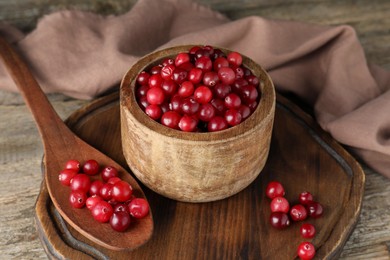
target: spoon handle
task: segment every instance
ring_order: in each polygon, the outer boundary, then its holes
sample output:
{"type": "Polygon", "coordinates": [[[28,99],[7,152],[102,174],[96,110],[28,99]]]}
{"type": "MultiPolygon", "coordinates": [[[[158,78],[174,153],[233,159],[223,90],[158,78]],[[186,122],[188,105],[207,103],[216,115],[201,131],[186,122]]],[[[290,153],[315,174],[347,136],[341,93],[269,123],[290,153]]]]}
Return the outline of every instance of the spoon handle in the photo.
{"type": "Polygon", "coordinates": [[[66,139],[69,135],[70,131],[55,111],[53,107],[50,103],[47,97],[35,79],[27,65],[10,45],[3,37],[0,37],[0,55],[10,75],[14,81],[31,112],[34,118],[41,136],[42,141],[45,147],[49,144],[48,140],[55,140],[59,141],[59,145],[66,145],[66,139]]]}

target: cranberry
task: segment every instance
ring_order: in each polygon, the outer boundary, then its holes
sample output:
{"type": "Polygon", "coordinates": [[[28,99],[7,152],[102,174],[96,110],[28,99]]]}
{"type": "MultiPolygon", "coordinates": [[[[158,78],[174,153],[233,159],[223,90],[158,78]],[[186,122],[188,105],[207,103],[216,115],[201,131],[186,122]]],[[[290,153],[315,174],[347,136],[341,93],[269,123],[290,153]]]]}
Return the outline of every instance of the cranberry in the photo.
{"type": "Polygon", "coordinates": [[[249,107],[245,105],[241,105],[237,110],[241,115],[242,116],[242,120],[244,120],[250,116],[251,112],[251,111],[249,107]]]}
{"type": "Polygon", "coordinates": [[[290,215],[292,219],[292,220],[297,221],[305,220],[307,217],[307,212],[306,208],[302,205],[301,204],[297,204],[292,207],[291,206],[290,215]]]}
{"type": "Polygon", "coordinates": [[[214,49],[214,52],[211,57],[212,57],[213,60],[215,60],[221,57],[225,57],[224,58],[227,56],[223,53],[223,51],[219,49],[214,49]]]}
{"type": "Polygon", "coordinates": [[[247,83],[251,84],[255,86],[258,86],[260,82],[258,78],[257,77],[253,75],[248,75],[250,76],[246,76],[245,79],[249,82],[247,83]]]}
{"type": "Polygon", "coordinates": [[[113,208],[114,212],[127,212],[129,215],[129,211],[128,204],[122,203],[117,203],[113,208]]]}
{"type": "Polygon", "coordinates": [[[174,129],[178,129],[178,125],[181,117],[180,114],[174,111],[169,111],[165,113],[164,113],[161,118],[161,123],[166,126],[174,129]]]}
{"type": "Polygon", "coordinates": [[[188,72],[185,70],[180,68],[176,68],[173,73],[172,76],[172,80],[177,83],[179,84],[187,80],[188,72]]]}
{"type": "Polygon", "coordinates": [[[133,192],[132,186],[128,183],[125,181],[119,181],[115,183],[112,188],[112,199],[119,202],[124,202],[130,199],[133,192]]]}
{"type": "Polygon", "coordinates": [[[214,107],[211,103],[205,103],[207,104],[202,104],[198,112],[198,118],[203,121],[205,122],[209,122],[215,115],[216,111],[214,107]]]}
{"type": "Polygon", "coordinates": [[[161,87],[164,92],[165,95],[169,97],[174,95],[176,92],[178,88],[178,86],[174,81],[170,80],[166,80],[162,83],[161,87]]]}
{"type": "Polygon", "coordinates": [[[236,79],[236,77],[235,73],[232,68],[228,67],[223,67],[218,70],[218,75],[221,80],[222,83],[229,85],[234,83],[236,79]]]}
{"type": "Polygon", "coordinates": [[[313,244],[309,242],[302,242],[298,247],[297,253],[299,258],[303,260],[309,260],[314,258],[315,254],[315,248],[313,244]]]}
{"type": "Polygon", "coordinates": [[[194,93],[194,97],[195,101],[196,101],[201,104],[205,104],[210,102],[212,100],[213,96],[212,92],[209,87],[203,86],[202,85],[195,89],[194,93]]]}
{"type": "Polygon", "coordinates": [[[244,77],[244,71],[242,67],[238,66],[233,66],[232,68],[235,74],[235,79],[239,79],[244,77]]]}
{"type": "Polygon", "coordinates": [[[198,49],[195,53],[195,56],[196,60],[201,59],[199,58],[205,57],[209,58],[210,56],[210,52],[208,50],[201,48],[202,49],[198,49]]]}
{"type": "Polygon", "coordinates": [[[239,108],[241,104],[241,100],[239,96],[237,94],[231,93],[225,97],[224,103],[227,108],[239,108]]]}
{"type": "Polygon", "coordinates": [[[186,62],[188,63],[184,63],[177,67],[184,70],[187,72],[187,79],[188,77],[188,72],[192,70],[194,67],[194,65],[190,62],[186,62]]]}
{"type": "Polygon", "coordinates": [[[80,162],[77,160],[70,160],[68,161],[67,161],[65,165],[65,169],[68,169],[73,170],[77,172],[79,172],[81,168],[80,162]]]}
{"type": "MultiPolygon", "coordinates": [[[[173,72],[175,69],[176,68],[175,65],[171,64],[169,64],[167,65],[162,67],[160,74],[163,79],[166,80],[171,80],[172,78],[173,72]]],[[[159,87],[158,85],[157,87],[159,87]]],[[[161,83],[162,85],[162,82],[161,83]]]]}
{"type": "Polygon", "coordinates": [[[107,181],[108,184],[114,184],[122,180],[122,179],[116,176],[117,177],[110,177],[107,181]]]}
{"type": "Polygon", "coordinates": [[[220,78],[216,72],[212,71],[207,71],[209,72],[205,72],[203,78],[203,84],[209,87],[212,87],[216,85],[220,80],[220,78]]]}
{"type": "Polygon", "coordinates": [[[180,86],[178,90],[178,95],[182,97],[190,97],[194,92],[194,84],[190,81],[184,81],[180,86]]]}
{"type": "Polygon", "coordinates": [[[241,54],[240,54],[237,52],[232,52],[228,54],[227,57],[228,62],[232,65],[239,66],[241,66],[242,62],[242,58],[241,54]]]}
{"type": "MultiPolygon", "coordinates": [[[[149,72],[150,72],[151,75],[159,75],[161,71],[162,66],[158,65],[153,67],[152,67],[149,72]]],[[[149,83],[150,85],[150,80],[149,83]]]]}
{"type": "Polygon", "coordinates": [[[181,109],[183,113],[190,115],[193,115],[197,113],[200,107],[200,104],[192,97],[184,99],[181,105],[181,109]]]}
{"type": "Polygon", "coordinates": [[[100,167],[99,163],[95,160],[91,159],[86,161],[83,166],[83,172],[88,175],[94,175],[98,173],[100,168],[100,167]]]}
{"type": "Polygon", "coordinates": [[[215,116],[208,122],[208,130],[209,132],[213,132],[222,130],[227,129],[228,125],[226,121],[223,117],[215,116]]]}
{"type": "Polygon", "coordinates": [[[100,196],[96,195],[93,195],[91,196],[86,199],[86,204],[85,202],[86,207],[90,210],[92,210],[93,207],[99,202],[103,200],[100,196]]]}
{"type": "Polygon", "coordinates": [[[300,228],[300,232],[303,238],[313,238],[315,236],[316,232],[314,225],[307,223],[303,223],[300,228]]]}
{"type": "Polygon", "coordinates": [[[299,198],[299,202],[303,205],[305,205],[313,201],[313,197],[311,193],[306,191],[305,191],[301,193],[300,192],[299,198]]]}
{"type": "Polygon", "coordinates": [[[141,85],[148,85],[149,77],[150,79],[150,74],[145,71],[142,71],[137,77],[136,82],[141,85]]]}
{"type": "Polygon", "coordinates": [[[101,172],[101,177],[104,182],[107,182],[110,178],[114,177],[118,177],[119,174],[117,169],[115,167],[111,166],[107,166],[103,168],[101,172]]]}
{"type": "Polygon", "coordinates": [[[149,83],[150,88],[156,88],[154,87],[160,88],[164,80],[163,79],[160,74],[161,73],[150,76],[148,83],[149,83]]]}
{"type": "Polygon", "coordinates": [[[98,202],[97,202],[95,206],[92,208],[91,212],[94,219],[98,221],[103,223],[108,222],[113,214],[113,210],[112,206],[106,201],[102,200],[98,202]]]}
{"type": "Polygon", "coordinates": [[[91,183],[89,176],[88,176],[85,174],[77,174],[71,179],[70,183],[70,187],[72,191],[79,191],[85,193],[86,193],[89,191],[91,183]]]}
{"type": "Polygon", "coordinates": [[[275,197],[271,202],[270,204],[271,212],[279,212],[288,213],[289,211],[289,203],[286,198],[282,197],[275,197]]]}
{"type": "Polygon", "coordinates": [[[275,198],[276,197],[282,197],[285,195],[285,191],[284,188],[281,183],[276,181],[269,182],[266,188],[266,196],[271,199],[275,198]]]}
{"type": "Polygon", "coordinates": [[[98,195],[103,199],[107,201],[111,199],[112,197],[112,192],[113,184],[109,183],[105,183],[101,188],[98,195]]]}
{"type": "Polygon", "coordinates": [[[149,205],[147,201],[145,199],[141,198],[134,198],[129,204],[129,211],[131,215],[132,216],[136,218],[142,218],[149,214],[149,205]]]}
{"type": "Polygon", "coordinates": [[[203,78],[203,73],[202,69],[198,68],[193,68],[189,71],[188,76],[188,80],[192,82],[193,84],[197,84],[201,82],[203,78]]]}
{"type": "Polygon", "coordinates": [[[100,191],[100,190],[103,186],[104,185],[102,181],[100,180],[96,180],[91,183],[91,184],[88,192],[90,196],[95,195],[99,195],[100,191]]]}
{"type": "Polygon", "coordinates": [[[78,174],[78,171],[77,171],[73,169],[63,169],[59,174],[59,180],[61,184],[65,186],[69,186],[72,179],[72,178],[78,174]]]}
{"type": "Polygon", "coordinates": [[[229,67],[229,63],[225,57],[219,57],[217,58],[216,58],[213,64],[213,67],[214,71],[218,71],[220,68],[225,67],[229,67]]]}
{"type": "Polygon", "coordinates": [[[151,104],[159,105],[163,103],[165,99],[165,95],[163,89],[159,87],[155,87],[149,89],[146,96],[147,98],[148,103],[151,104]]]}
{"type": "Polygon", "coordinates": [[[162,110],[160,106],[159,105],[151,104],[145,108],[145,113],[151,118],[155,120],[161,119],[160,118],[162,114],[162,110]]]}
{"type": "Polygon", "coordinates": [[[243,86],[240,91],[241,91],[241,96],[245,103],[250,103],[257,100],[258,96],[258,92],[254,85],[245,85],[247,86],[243,86]]]}
{"type": "Polygon", "coordinates": [[[247,80],[240,78],[242,79],[239,79],[235,80],[235,81],[232,85],[232,90],[237,93],[240,93],[243,86],[245,86],[249,84],[247,80]]]}
{"type": "Polygon", "coordinates": [[[190,55],[187,53],[180,53],[176,56],[175,61],[175,65],[178,66],[182,65],[182,64],[190,62],[190,55]]]}
{"type": "Polygon", "coordinates": [[[197,124],[197,120],[192,117],[193,116],[184,115],[180,120],[178,125],[181,130],[187,132],[193,132],[196,128],[197,124]]]}
{"type": "Polygon", "coordinates": [[[253,112],[256,108],[258,103],[256,102],[258,101],[254,101],[252,102],[247,104],[251,111],[253,112]]]}
{"type": "Polygon", "coordinates": [[[149,89],[150,89],[148,85],[143,85],[145,86],[141,86],[136,89],[136,96],[139,100],[142,97],[146,97],[146,94],[149,89]]]}
{"type": "Polygon", "coordinates": [[[211,71],[213,66],[212,62],[210,58],[206,56],[201,56],[203,57],[198,58],[195,63],[195,67],[200,69],[204,72],[211,71]]]}
{"type": "Polygon", "coordinates": [[[217,98],[224,99],[232,90],[230,85],[222,84],[224,83],[220,83],[216,85],[213,90],[214,90],[214,94],[217,98]]]}
{"type": "Polygon", "coordinates": [[[129,213],[125,212],[114,212],[111,217],[109,222],[111,227],[116,231],[121,232],[125,231],[130,226],[131,220],[129,213]]]}
{"type": "Polygon", "coordinates": [[[225,108],[224,101],[220,99],[216,98],[217,99],[212,99],[210,103],[211,103],[216,110],[216,114],[223,115],[224,115],[225,108]]]}
{"type": "Polygon", "coordinates": [[[318,218],[322,216],[323,214],[323,208],[321,204],[317,202],[313,201],[306,204],[306,208],[309,216],[313,218],[318,218]]]}
{"type": "Polygon", "coordinates": [[[147,100],[146,96],[142,96],[138,101],[139,106],[140,104],[141,109],[142,109],[144,110],[149,104],[147,100]]]}
{"type": "Polygon", "coordinates": [[[199,46],[195,46],[191,47],[191,49],[189,50],[189,54],[195,55],[197,51],[201,49],[201,47],[199,46]]]}
{"type": "Polygon", "coordinates": [[[173,96],[170,101],[169,105],[169,109],[176,112],[181,113],[181,107],[182,101],[182,97],[179,97],[181,96],[177,94],[173,96]]]}
{"type": "Polygon", "coordinates": [[[162,64],[163,67],[169,65],[174,65],[175,63],[174,59],[170,58],[167,58],[163,60],[161,64],[162,64]]]}
{"type": "Polygon", "coordinates": [[[290,220],[287,214],[282,212],[272,212],[270,216],[270,224],[275,228],[280,229],[284,229],[290,226],[290,220]]]}
{"type": "Polygon", "coordinates": [[[84,207],[85,203],[86,203],[87,197],[85,193],[80,191],[72,191],[69,198],[70,203],[73,208],[80,208],[84,207]]]}
{"type": "Polygon", "coordinates": [[[228,124],[228,125],[233,126],[238,125],[242,120],[242,115],[235,109],[230,109],[225,112],[225,119],[228,124]]]}

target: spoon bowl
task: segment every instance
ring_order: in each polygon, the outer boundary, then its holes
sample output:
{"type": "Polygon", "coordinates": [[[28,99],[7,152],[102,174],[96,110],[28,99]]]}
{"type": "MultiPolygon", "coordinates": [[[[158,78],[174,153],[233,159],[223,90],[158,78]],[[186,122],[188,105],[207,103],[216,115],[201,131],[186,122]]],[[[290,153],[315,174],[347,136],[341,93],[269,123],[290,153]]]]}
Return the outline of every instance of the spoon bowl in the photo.
{"type": "MultiPolygon", "coordinates": [[[[119,172],[119,177],[130,184],[133,188],[134,196],[146,199],[144,194],[137,182],[126,170],[117,163],[76,136],[65,124],[57,114],[27,66],[19,56],[8,43],[4,39],[0,37],[0,54],[8,71],[13,79],[20,92],[33,115],[42,139],[44,150],[44,177],[52,202],[64,220],[80,233],[95,243],[111,250],[129,250],[137,248],[147,242],[151,237],[153,230],[153,221],[151,212],[144,218],[133,222],[127,231],[123,232],[114,231],[107,223],[102,224],[94,220],[91,214],[87,208],[79,209],[75,209],[70,205],[69,200],[70,189],[60,184],[58,177],[59,173],[64,167],[66,162],[71,159],[75,159],[82,163],[90,159],[95,159],[101,166],[113,166],[117,168],[119,172]]],[[[97,176],[93,176],[91,179],[97,178],[97,176]]]]}

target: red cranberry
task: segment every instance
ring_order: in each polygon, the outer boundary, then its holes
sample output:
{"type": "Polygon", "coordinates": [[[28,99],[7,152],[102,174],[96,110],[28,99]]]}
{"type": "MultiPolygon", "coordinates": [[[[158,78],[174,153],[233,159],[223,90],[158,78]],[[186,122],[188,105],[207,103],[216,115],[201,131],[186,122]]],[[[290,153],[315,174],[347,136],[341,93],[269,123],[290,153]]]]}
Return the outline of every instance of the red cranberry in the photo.
{"type": "Polygon", "coordinates": [[[65,169],[68,169],[73,170],[77,172],[79,172],[81,168],[80,162],[77,160],[70,160],[68,161],[67,161],[65,165],[65,169]]]}
{"type": "Polygon", "coordinates": [[[242,58],[241,54],[240,54],[237,52],[232,52],[227,55],[227,59],[230,64],[236,66],[241,66],[242,62],[242,58]]]}
{"type": "Polygon", "coordinates": [[[174,111],[169,111],[165,113],[164,113],[161,118],[161,123],[166,126],[174,129],[178,129],[178,125],[181,117],[180,114],[174,111]]]}
{"type": "Polygon", "coordinates": [[[258,86],[260,82],[258,78],[257,77],[253,75],[248,75],[250,76],[246,76],[245,79],[249,82],[247,83],[251,84],[255,86],[258,86]]]}
{"type": "Polygon", "coordinates": [[[118,177],[119,174],[117,169],[115,167],[111,166],[107,166],[103,168],[101,172],[101,177],[104,182],[107,182],[110,178],[114,177],[118,177]]]}
{"type": "Polygon", "coordinates": [[[229,63],[225,57],[219,57],[217,58],[216,58],[213,64],[213,67],[214,71],[218,71],[220,68],[225,67],[229,67],[229,63]]]}
{"type": "Polygon", "coordinates": [[[113,209],[112,206],[106,201],[102,200],[96,203],[96,205],[92,208],[91,212],[94,219],[100,222],[104,223],[109,221],[113,213],[113,209]]]}
{"type": "Polygon", "coordinates": [[[203,78],[203,84],[209,87],[212,87],[216,85],[220,80],[220,78],[216,72],[212,71],[207,71],[209,72],[205,72],[203,78]]]}
{"type": "Polygon", "coordinates": [[[241,115],[242,116],[242,120],[244,120],[250,116],[251,112],[251,111],[249,107],[245,105],[241,105],[237,110],[241,115]]]}
{"type": "Polygon", "coordinates": [[[243,99],[245,103],[250,103],[257,100],[258,96],[258,92],[256,88],[252,85],[245,85],[247,86],[243,86],[240,91],[242,99],[243,99]]]}
{"type": "Polygon", "coordinates": [[[224,103],[227,108],[236,108],[236,109],[240,107],[241,103],[241,99],[240,98],[237,94],[231,93],[225,97],[225,101],[224,103]]]}
{"type": "Polygon", "coordinates": [[[282,197],[285,195],[285,191],[284,188],[281,183],[276,181],[271,181],[273,182],[269,182],[266,188],[266,196],[271,199],[272,199],[276,197],[282,197]]]}
{"type": "Polygon", "coordinates": [[[193,116],[184,115],[180,120],[178,125],[181,130],[187,132],[193,132],[196,128],[197,124],[197,120],[192,117],[193,116]]]}
{"type": "Polygon", "coordinates": [[[169,64],[167,65],[162,67],[160,74],[163,79],[166,80],[171,80],[172,78],[173,72],[175,69],[176,68],[175,65],[171,64],[169,64]]]}
{"type": "Polygon", "coordinates": [[[170,101],[169,106],[170,110],[180,113],[181,113],[182,97],[179,95],[177,94],[173,96],[170,101]]]}
{"type": "Polygon", "coordinates": [[[149,205],[147,201],[145,199],[141,198],[134,198],[129,204],[129,211],[131,215],[132,216],[136,218],[142,218],[149,214],[149,205]]]}
{"type": "Polygon", "coordinates": [[[86,199],[86,204],[85,202],[86,207],[90,210],[92,210],[93,207],[99,202],[103,200],[100,196],[96,195],[93,195],[91,196],[86,199]]]}
{"type": "Polygon", "coordinates": [[[117,203],[113,208],[114,212],[127,212],[129,215],[129,211],[128,204],[124,203],[117,203]]]}
{"type": "Polygon", "coordinates": [[[224,83],[218,83],[214,88],[214,94],[217,98],[222,99],[224,99],[232,90],[230,85],[222,84],[224,83]]]}
{"type": "Polygon", "coordinates": [[[289,203],[286,198],[282,197],[275,197],[271,202],[270,204],[271,212],[279,212],[288,213],[289,211],[289,203]]]}
{"type": "Polygon", "coordinates": [[[280,229],[284,229],[290,226],[290,220],[287,214],[282,212],[272,212],[270,216],[270,224],[275,228],[280,229]]]}
{"type": "Polygon", "coordinates": [[[242,67],[238,66],[233,66],[232,68],[235,74],[235,79],[239,79],[244,77],[244,69],[243,71],[242,67]]]}
{"type": "Polygon", "coordinates": [[[175,62],[174,59],[170,58],[167,58],[163,60],[161,64],[162,64],[163,67],[168,65],[172,65],[176,63],[175,62]]]}
{"type": "Polygon", "coordinates": [[[123,232],[128,229],[129,225],[130,227],[131,219],[129,213],[125,212],[114,212],[111,217],[109,222],[111,227],[116,231],[121,232],[123,232]]]}
{"type": "Polygon", "coordinates": [[[164,92],[165,95],[169,97],[174,95],[176,92],[178,88],[178,86],[174,81],[170,80],[166,80],[162,83],[161,87],[164,92]]]}
{"type": "Polygon", "coordinates": [[[216,110],[216,114],[220,115],[224,115],[225,108],[224,101],[220,99],[216,98],[212,99],[210,103],[211,103],[216,110]]]}
{"type": "Polygon", "coordinates": [[[305,191],[305,192],[300,193],[299,198],[299,202],[303,205],[305,205],[313,201],[313,195],[309,192],[305,191]]]}
{"type": "Polygon", "coordinates": [[[101,188],[98,195],[104,200],[108,201],[109,200],[112,198],[112,192],[113,184],[109,183],[105,183],[101,188]]]}
{"type": "Polygon", "coordinates": [[[212,92],[209,87],[203,86],[199,86],[199,87],[195,89],[194,93],[194,97],[195,101],[201,104],[205,104],[210,102],[212,100],[213,96],[212,92]]]}
{"type": "Polygon", "coordinates": [[[187,80],[188,72],[185,70],[180,68],[176,68],[173,73],[172,76],[172,80],[177,83],[179,84],[187,80]]]}
{"type": "Polygon", "coordinates": [[[193,115],[197,113],[200,107],[200,104],[193,98],[192,97],[184,99],[181,105],[181,109],[183,113],[189,115],[193,115]]]}
{"type": "Polygon", "coordinates": [[[210,58],[206,56],[201,56],[203,57],[198,58],[195,63],[195,67],[201,69],[202,69],[203,72],[211,71],[213,66],[212,62],[210,58]]]}
{"type": "Polygon", "coordinates": [[[314,258],[315,254],[315,248],[313,244],[309,242],[302,242],[298,247],[297,253],[299,258],[303,260],[310,260],[314,258]]]}
{"type": "Polygon", "coordinates": [[[300,232],[303,238],[313,238],[315,236],[316,232],[314,225],[308,223],[304,223],[300,228],[300,232]]]}
{"type": "Polygon", "coordinates": [[[59,180],[61,184],[65,186],[69,186],[72,179],[72,178],[78,174],[78,171],[77,171],[73,169],[63,169],[59,174],[59,180]]]}
{"type": "Polygon", "coordinates": [[[145,110],[145,109],[149,104],[147,100],[146,96],[143,96],[139,98],[138,103],[140,105],[141,109],[145,110]]]}
{"type": "Polygon", "coordinates": [[[144,71],[142,71],[138,76],[136,80],[136,82],[140,85],[148,85],[149,77],[150,79],[150,74],[144,71]]]}
{"type": "Polygon", "coordinates": [[[163,103],[165,99],[165,95],[163,89],[159,87],[154,87],[149,89],[146,96],[147,98],[148,103],[152,105],[159,105],[163,103]]]}
{"type": "Polygon", "coordinates": [[[194,68],[190,70],[188,74],[188,80],[192,82],[193,84],[197,84],[201,82],[203,78],[203,73],[202,69],[198,68],[194,68]]]}
{"type": "Polygon", "coordinates": [[[87,197],[85,193],[80,191],[72,191],[69,198],[70,203],[73,208],[80,208],[84,207],[85,203],[86,203],[87,197]]]}
{"type": "Polygon", "coordinates": [[[232,90],[237,93],[240,93],[241,92],[241,88],[244,86],[245,86],[249,84],[247,80],[240,78],[242,79],[236,79],[234,83],[232,85],[232,90]]]}
{"type": "Polygon", "coordinates": [[[158,105],[152,104],[145,108],[145,113],[151,118],[155,120],[161,119],[160,118],[162,114],[162,110],[160,106],[158,105]]]}
{"type": "Polygon", "coordinates": [[[232,68],[228,67],[223,67],[218,70],[218,75],[222,83],[229,85],[233,84],[235,82],[236,78],[236,77],[235,73],[232,68]]]}
{"type": "Polygon", "coordinates": [[[72,191],[79,191],[85,193],[86,193],[89,191],[91,183],[89,176],[88,176],[85,174],[77,174],[71,179],[70,183],[70,187],[72,191]]]}
{"type": "Polygon", "coordinates": [[[297,204],[292,207],[290,211],[290,215],[292,219],[292,220],[297,221],[301,221],[306,219],[307,217],[307,211],[305,207],[303,205],[297,204]]]}
{"type": "Polygon", "coordinates": [[[190,81],[184,81],[180,86],[178,90],[178,95],[182,97],[190,97],[194,92],[194,84],[190,81]]]}
{"type": "Polygon", "coordinates": [[[323,214],[323,208],[321,204],[317,202],[312,201],[307,204],[306,203],[306,208],[309,216],[313,218],[318,218],[322,216],[323,214]]]}
{"type": "MultiPolygon", "coordinates": [[[[152,67],[149,72],[150,72],[151,75],[159,75],[161,71],[162,66],[158,65],[153,67],[152,67]]],[[[149,83],[150,85],[150,82],[149,83]]]]}
{"type": "Polygon", "coordinates": [[[90,188],[88,192],[90,196],[95,195],[99,195],[100,191],[100,190],[103,186],[104,185],[102,181],[100,180],[96,180],[91,183],[90,188]]]}
{"type": "Polygon", "coordinates": [[[151,75],[148,82],[151,89],[152,88],[160,88],[164,80],[163,79],[160,74],[159,72],[159,74],[151,75]]]}
{"type": "Polygon", "coordinates": [[[112,184],[112,185],[120,181],[122,181],[122,179],[118,177],[110,177],[107,181],[108,184],[112,184]]]}
{"type": "Polygon", "coordinates": [[[195,55],[197,51],[201,49],[201,47],[199,46],[195,46],[191,47],[191,49],[189,50],[189,54],[195,55]]]}
{"type": "Polygon", "coordinates": [[[228,125],[226,121],[223,117],[215,116],[208,122],[208,130],[209,132],[213,132],[222,130],[227,129],[228,125]]]}
{"type": "Polygon", "coordinates": [[[83,166],[83,172],[88,175],[94,175],[98,173],[100,169],[100,167],[99,163],[95,160],[91,159],[86,161],[83,166]]]}
{"type": "Polygon", "coordinates": [[[235,126],[239,124],[242,120],[242,115],[235,109],[230,109],[225,112],[225,119],[229,126],[235,126]]]}
{"type": "Polygon", "coordinates": [[[179,66],[185,63],[189,63],[190,61],[190,57],[188,53],[180,53],[176,56],[175,61],[175,65],[178,66],[179,66]]]}
{"type": "Polygon", "coordinates": [[[209,122],[215,115],[215,110],[214,106],[210,103],[206,103],[208,104],[202,104],[199,110],[198,114],[198,118],[203,121],[205,122],[209,122]]]}
{"type": "Polygon", "coordinates": [[[149,89],[150,89],[148,85],[143,85],[145,86],[141,86],[136,89],[136,95],[137,99],[140,99],[142,97],[146,97],[146,94],[149,89]]]}
{"type": "Polygon", "coordinates": [[[119,202],[124,202],[130,199],[133,192],[132,186],[128,183],[125,181],[119,181],[114,184],[112,188],[112,199],[119,202]]]}

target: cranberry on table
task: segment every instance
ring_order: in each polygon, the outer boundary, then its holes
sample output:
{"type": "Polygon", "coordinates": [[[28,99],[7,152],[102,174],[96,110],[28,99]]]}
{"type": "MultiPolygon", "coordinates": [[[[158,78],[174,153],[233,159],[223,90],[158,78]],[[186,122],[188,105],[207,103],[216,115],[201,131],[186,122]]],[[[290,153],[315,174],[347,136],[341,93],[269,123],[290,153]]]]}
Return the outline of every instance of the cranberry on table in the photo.
{"type": "Polygon", "coordinates": [[[285,194],[285,190],[283,186],[280,182],[274,181],[270,181],[272,182],[269,182],[266,188],[266,196],[271,199],[275,198],[276,197],[283,197],[285,194]]]}
{"type": "Polygon", "coordinates": [[[301,193],[300,192],[299,198],[299,202],[303,205],[305,205],[313,201],[313,195],[309,192],[305,191],[301,193]]]}
{"type": "Polygon", "coordinates": [[[284,229],[290,226],[290,220],[287,214],[282,212],[272,212],[269,220],[272,227],[279,229],[284,229]]]}
{"type": "Polygon", "coordinates": [[[322,216],[323,214],[323,207],[320,203],[313,201],[306,204],[306,208],[309,216],[313,218],[318,218],[322,216]]]}
{"type": "Polygon", "coordinates": [[[309,242],[302,242],[298,247],[297,253],[299,258],[303,260],[310,260],[314,258],[315,254],[315,248],[313,244],[309,242]]]}
{"type": "Polygon", "coordinates": [[[301,236],[304,238],[312,238],[314,237],[316,233],[316,229],[315,229],[314,225],[307,223],[305,223],[301,225],[300,230],[301,236]]]}
{"type": "Polygon", "coordinates": [[[302,205],[300,204],[298,204],[291,207],[290,214],[292,220],[297,221],[301,221],[306,219],[308,215],[307,212],[306,208],[302,205]]]}
{"type": "Polygon", "coordinates": [[[290,208],[289,203],[287,199],[283,197],[276,197],[271,201],[270,206],[271,212],[279,212],[288,213],[290,208]]]}

